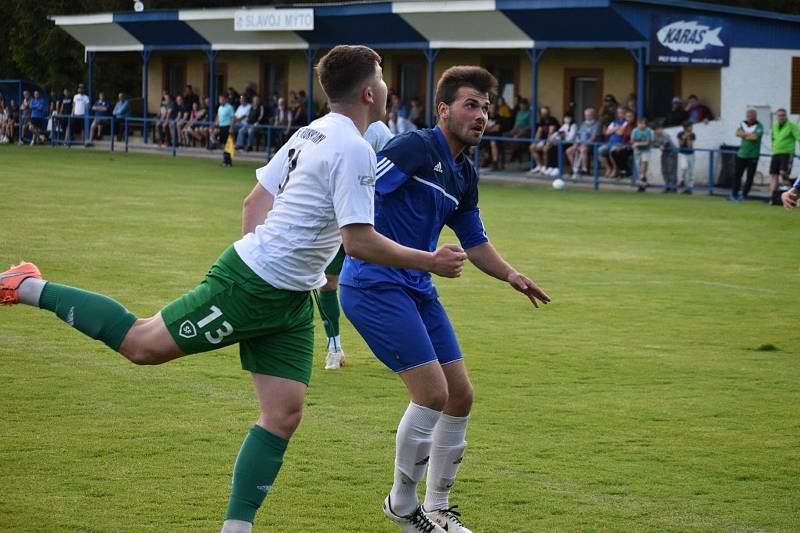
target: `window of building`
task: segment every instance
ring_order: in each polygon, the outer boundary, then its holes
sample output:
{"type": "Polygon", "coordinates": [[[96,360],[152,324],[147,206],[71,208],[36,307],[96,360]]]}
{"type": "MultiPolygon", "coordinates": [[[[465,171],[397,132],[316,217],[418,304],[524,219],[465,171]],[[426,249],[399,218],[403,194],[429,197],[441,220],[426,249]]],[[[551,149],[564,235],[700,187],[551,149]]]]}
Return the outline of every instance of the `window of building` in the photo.
{"type": "Polygon", "coordinates": [[[583,120],[583,113],[586,108],[593,107],[599,112],[603,93],[604,69],[564,69],[564,112],[572,112],[575,119],[579,122],[583,120]]]}
{"type": "MultiPolygon", "coordinates": [[[[227,73],[228,71],[226,63],[217,63],[215,66],[216,88],[216,93],[217,98],[220,94],[224,94],[227,90],[228,85],[227,82],[228,77],[227,73]]],[[[203,97],[210,97],[209,86],[209,67],[208,63],[204,63],[203,86],[203,97]]],[[[212,102],[212,105],[216,106],[216,102],[212,102]]]]}
{"type": "Polygon", "coordinates": [[[489,56],[483,58],[483,65],[498,81],[498,95],[503,97],[506,101],[508,105],[513,106],[514,98],[519,92],[519,57],[515,56],[489,56]]]}
{"type": "Polygon", "coordinates": [[[277,93],[279,97],[288,97],[288,62],[286,58],[269,58],[262,62],[260,91],[263,97],[267,99],[271,99],[273,94],[277,93]]]}
{"type": "Polygon", "coordinates": [[[665,118],[671,110],[672,100],[675,96],[681,96],[681,70],[674,68],[649,68],[646,77],[646,91],[645,112],[646,116],[652,120],[665,118]]]}
{"type": "Polygon", "coordinates": [[[427,94],[426,87],[427,77],[426,66],[422,59],[414,57],[404,57],[400,56],[395,59],[393,83],[394,87],[403,103],[408,104],[412,98],[418,98],[421,102],[425,103],[427,94]]]}
{"type": "Polygon", "coordinates": [[[163,73],[162,86],[172,97],[184,94],[186,83],[186,63],[185,59],[173,59],[165,58],[163,65],[163,73]]]}
{"type": "Polygon", "coordinates": [[[792,60],[791,83],[791,114],[800,114],[800,57],[793,57],[792,60]]]}

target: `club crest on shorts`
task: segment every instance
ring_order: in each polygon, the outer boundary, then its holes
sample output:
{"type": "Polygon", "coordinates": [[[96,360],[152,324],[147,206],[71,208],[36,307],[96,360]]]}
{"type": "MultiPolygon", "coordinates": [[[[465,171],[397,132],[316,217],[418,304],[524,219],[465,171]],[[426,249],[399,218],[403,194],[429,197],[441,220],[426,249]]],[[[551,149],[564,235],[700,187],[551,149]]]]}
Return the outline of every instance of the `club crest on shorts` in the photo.
{"type": "Polygon", "coordinates": [[[189,339],[193,338],[197,335],[197,331],[195,326],[190,320],[185,320],[180,326],[179,331],[179,335],[184,338],[189,339]]]}

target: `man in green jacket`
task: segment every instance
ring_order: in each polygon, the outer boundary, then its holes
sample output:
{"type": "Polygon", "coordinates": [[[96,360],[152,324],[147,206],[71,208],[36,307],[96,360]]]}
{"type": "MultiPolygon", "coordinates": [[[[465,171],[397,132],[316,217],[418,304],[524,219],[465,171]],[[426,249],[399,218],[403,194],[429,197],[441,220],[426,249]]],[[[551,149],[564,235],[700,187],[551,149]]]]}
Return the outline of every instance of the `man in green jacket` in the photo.
{"type": "Polygon", "coordinates": [[[736,164],[730,199],[735,200],[744,200],[749,194],[753,181],[760,154],[763,131],[763,126],[757,119],[757,111],[750,107],[746,112],[746,119],[737,127],[736,136],[742,139],[740,147],[736,155],[736,164]],[[746,170],[747,175],[743,189],[741,179],[746,170]]]}
{"type": "Polygon", "coordinates": [[[780,184],[781,180],[788,180],[791,172],[792,163],[795,153],[795,145],[800,139],[800,127],[787,119],[787,114],[786,110],[781,108],[776,111],[777,121],[772,127],[771,139],[772,141],[772,157],[770,167],[771,180],[770,187],[770,203],[774,205],[775,201],[774,195],[780,184]]]}

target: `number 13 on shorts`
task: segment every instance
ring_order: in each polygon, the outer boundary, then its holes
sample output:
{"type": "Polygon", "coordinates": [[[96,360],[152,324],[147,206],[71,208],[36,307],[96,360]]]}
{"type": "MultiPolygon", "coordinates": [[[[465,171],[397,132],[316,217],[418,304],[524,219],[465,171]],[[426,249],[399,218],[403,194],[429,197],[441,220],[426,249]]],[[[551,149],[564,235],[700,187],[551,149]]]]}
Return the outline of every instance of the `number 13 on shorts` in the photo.
{"type": "MultiPolygon", "coordinates": [[[[206,340],[212,344],[218,344],[222,342],[225,337],[233,333],[234,329],[228,321],[223,321],[220,328],[217,328],[215,333],[207,331],[204,333],[206,340]]],[[[202,330],[218,318],[222,317],[223,313],[221,309],[213,304],[210,308],[211,313],[197,322],[198,328],[202,330]]]]}

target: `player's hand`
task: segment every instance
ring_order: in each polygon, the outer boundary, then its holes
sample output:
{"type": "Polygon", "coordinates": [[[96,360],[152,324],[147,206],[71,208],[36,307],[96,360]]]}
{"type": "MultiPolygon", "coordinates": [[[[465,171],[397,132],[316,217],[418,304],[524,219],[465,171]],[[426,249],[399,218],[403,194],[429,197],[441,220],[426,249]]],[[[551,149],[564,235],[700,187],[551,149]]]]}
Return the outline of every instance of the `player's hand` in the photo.
{"type": "Polygon", "coordinates": [[[792,188],[785,192],[781,196],[781,200],[784,207],[787,211],[791,210],[793,208],[800,207],[800,195],[798,195],[797,189],[792,188]]]}
{"type": "Polygon", "coordinates": [[[460,276],[467,256],[463,249],[459,245],[446,244],[436,250],[433,254],[434,263],[431,272],[437,275],[444,277],[455,278],[460,276]]]}
{"type": "Polygon", "coordinates": [[[507,281],[514,289],[526,295],[537,309],[539,306],[538,302],[545,304],[549,303],[551,300],[549,296],[529,278],[518,272],[512,271],[509,275],[507,281]]]}

